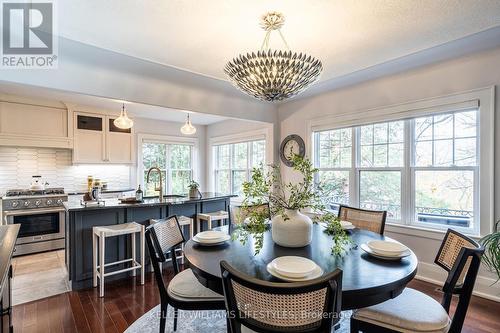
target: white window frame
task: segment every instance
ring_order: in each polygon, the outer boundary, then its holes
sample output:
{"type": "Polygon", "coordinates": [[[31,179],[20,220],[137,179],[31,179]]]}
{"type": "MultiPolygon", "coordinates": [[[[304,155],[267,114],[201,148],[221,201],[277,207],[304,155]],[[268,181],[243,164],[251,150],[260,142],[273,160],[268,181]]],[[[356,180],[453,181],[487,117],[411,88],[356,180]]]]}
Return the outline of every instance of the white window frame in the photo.
{"type": "MultiPolygon", "coordinates": [[[[191,165],[192,179],[193,179],[199,182],[199,161],[198,157],[199,153],[199,146],[197,138],[192,138],[172,136],[167,136],[147,134],[139,133],[137,136],[137,177],[136,175],[137,184],[140,184],[142,188],[145,188],[144,179],[144,171],[145,171],[143,163],[143,154],[142,147],[143,143],[155,143],[167,145],[167,161],[166,180],[167,188],[164,189],[164,194],[172,194],[172,169],[170,166],[170,145],[187,145],[191,146],[191,165]]],[[[174,169],[178,171],[182,169],[174,169]]],[[[189,191],[186,188],[186,193],[189,191]]]]}
{"type": "MultiPolygon", "coordinates": [[[[307,126],[306,144],[311,148],[310,158],[314,161],[314,132],[359,126],[369,124],[414,118],[443,113],[457,112],[477,108],[479,125],[477,139],[479,164],[476,182],[478,189],[475,193],[474,205],[475,211],[474,228],[454,228],[475,237],[481,237],[493,231],[494,221],[494,120],[494,87],[487,87],[460,93],[368,110],[363,110],[309,120],[307,126]]],[[[414,223],[412,213],[414,209],[414,198],[408,189],[414,185],[414,173],[412,165],[413,152],[411,136],[413,131],[408,127],[411,121],[405,121],[405,169],[402,175],[402,220],[400,224],[389,221],[387,230],[400,233],[425,236],[439,240],[446,227],[425,225],[421,223],[414,223]]],[[[359,195],[358,190],[359,174],[354,174],[354,178],[350,179],[350,204],[354,206],[359,205],[359,195]]],[[[353,145],[353,156],[357,158],[354,151],[359,139],[355,135],[353,145]]],[[[357,172],[356,163],[353,167],[353,171],[357,172]]],[[[452,167],[456,170],[462,167],[452,167]]]]}
{"type": "MultiPolygon", "coordinates": [[[[407,164],[406,153],[404,153],[403,160],[403,166],[399,167],[392,167],[388,166],[384,167],[371,167],[361,166],[361,130],[360,126],[355,126],[353,129],[355,136],[353,142],[354,157],[355,161],[353,164],[355,175],[355,182],[356,188],[354,189],[356,193],[356,199],[355,206],[360,207],[361,188],[360,186],[361,172],[366,171],[382,172],[387,171],[398,171],[401,175],[401,181],[400,186],[401,190],[400,197],[400,208],[401,214],[400,219],[394,219],[388,218],[387,221],[395,223],[400,223],[406,218],[404,214],[405,210],[405,195],[407,191],[404,180],[406,176],[406,166],[407,164]]],[[[406,136],[403,139],[404,152],[406,152],[406,136]]],[[[406,135],[407,129],[407,121],[404,121],[404,132],[406,135]]],[[[389,120],[388,121],[384,121],[385,124],[393,121],[389,120]]],[[[389,156],[389,149],[387,153],[389,156]]]]}
{"type": "Polygon", "coordinates": [[[239,142],[219,144],[213,146],[214,156],[214,164],[215,168],[214,170],[215,192],[221,192],[218,186],[218,172],[225,171],[229,173],[229,186],[231,194],[237,194],[234,190],[233,175],[234,172],[245,172],[246,181],[250,180],[250,174],[254,164],[252,159],[253,155],[253,142],[260,141],[264,141],[265,145],[265,138],[259,139],[254,139],[250,141],[239,142]],[[236,168],[234,165],[234,145],[243,143],[247,145],[247,151],[246,168],[236,168]],[[221,146],[229,146],[229,169],[217,169],[219,155],[217,151],[221,146]]]}
{"type": "MultiPolygon", "coordinates": [[[[416,182],[416,171],[472,171],[474,174],[474,186],[480,189],[480,172],[481,158],[479,157],[480,147],[480,142],[481,124],[480,120],[481,116],[481,111],[479,107],[476,107],[477,111],[476,124],[477,128],[476,137],[476,166],[416,166],[415,160],[416,146],[416,141],[414,140],[415,128],[414,130],[415,122],[413,121],[409,122],[410,127],[409,130],[410,141],[404,145],[408,145],[410,153],[410,162],[409,173],[410,188],[415,188],[416,182]]],[[[476,235],[480,234],[480,216],[476,216],[476,212],[480,214],[480,206],[479,202],[480,196],[480,192],[475,189],[473,201],[474,223],[471,233],[470,228],[454,226],[453,229],[465,233],[476,235]]],[[[407,220],[411,221],[411,224],[418,227],[425,228],[428,224],[414,220],[412,213],[416,213],[416,198],[414,197],[415,193],[411,191],[410,196],[407,220]]],[[[433,152],[432,156],[433,162],[435,157],[433,152]]],[[[454,146],[453,148],[453,157],[455,153],[454,146]]],[[[451,113],[445,112],[441,114],[449,114],[451,113]]],[[[453,135],[453,140],[455,140],[455,135],[453,135]]],[[[434,138],[429,141],[434,142],[434,138]]],[[[447,228],[447,226],[443,226],[442,228],[447,228]]]]}
{"type": "MultiPolygon", "coordinates": [[[[274,154],[273,143],[273,133],[272,124],[269,124],[266,128],[235,134],[213,137],[209,139],[208,154],[209,165],[208,184],[210,191],[217,191],[216,185],[217,157],[215,151],[216,146],[254,141],[265,140],[265,159],[264,164],[269,164],[273,159],[274,154]]],[[[249,157],[247,161],[248,170],[251,171],[251,149],[248,150],[249,157]]],[[[230,189],[233,190],[232,177],[231,170],[230,175],[230,189]]],[[[230,162],[232,168],[232,146],[231,149],[230,162]]],[[[247,180],[249,176],[251,175],[247,174],[247,180]]]]}

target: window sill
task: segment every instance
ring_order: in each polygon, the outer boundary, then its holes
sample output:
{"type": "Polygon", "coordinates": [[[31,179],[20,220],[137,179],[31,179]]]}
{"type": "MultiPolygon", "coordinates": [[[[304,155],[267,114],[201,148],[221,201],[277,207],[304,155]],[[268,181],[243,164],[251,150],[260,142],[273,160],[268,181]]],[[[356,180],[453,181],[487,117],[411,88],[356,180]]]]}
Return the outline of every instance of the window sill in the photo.
{"type": "MultiPolygon", "coordinates": [[[[418,227],[418,226],[398,224],[396,223],[386,222],[385,231],[404,235],[415,236],[430,239],[442,241],[447,230],[434,229],[418,227]]],[[[307,210],[302,212],[312,218],[322,214],[321,213],[308,211],[307,210]]],[[[475,240],[479,240],[481,237],[475,234],[465,234],[475,240]]]]}
{"type": "MultiPolygon", "coordinates": [[[[386,224],[385,231],[400,234],[412,236],[416,236],[430,239],[439,240],[441,241],[446,233],[446,230],[432,229],[428,228],[424,228],[410,225],[406,225],[391,223],[387,222],[386,224]]],[[[466,234],[467,236],[473,238],[471,239],[479,240],[481,237],[475,234],[466,234]]]]}

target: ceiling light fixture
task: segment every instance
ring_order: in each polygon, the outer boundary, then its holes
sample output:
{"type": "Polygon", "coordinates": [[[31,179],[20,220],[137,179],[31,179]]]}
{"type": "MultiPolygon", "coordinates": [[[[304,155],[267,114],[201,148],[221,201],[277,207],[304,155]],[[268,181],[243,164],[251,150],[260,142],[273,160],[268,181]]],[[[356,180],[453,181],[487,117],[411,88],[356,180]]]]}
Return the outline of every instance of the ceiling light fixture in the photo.
{"type": "Polygon", "coordinates": [[[191,122],[189,113],[188,113],[186,122],[185,123],[181,128],[180,130],[182,134],[187,135],[191,135],[196,133],[196,128],[193,126],[191,122]]]}
{"type": "Polygon", "coordinates": [[[121,129],[128,129],[132,128],[134,124],[133,120],[132,120],[129,118],[125,109],[124,102],[122,105],[122,109],[119,117],[114,120],[113,123],[115,126],[121,129]]]}
{"type": "Polygon", "coordinates": [[[239,55],[227,63],[224,70],[233,84],[242,91],[256,98],[266,101],[281,101],[299,94],[316,81],[322,71],[322,65],[321,61],[304,53],[295,53],[290,50],[280,29],[284,26],[285,19],[282,13],[276,12],[269,12],[262,16],[260,25],[266,32],[260,51],[239,55]],[[271,50],[269,44],[271,32],[277,30],[286,47],[286,51],[282,50],[271,50]]]}

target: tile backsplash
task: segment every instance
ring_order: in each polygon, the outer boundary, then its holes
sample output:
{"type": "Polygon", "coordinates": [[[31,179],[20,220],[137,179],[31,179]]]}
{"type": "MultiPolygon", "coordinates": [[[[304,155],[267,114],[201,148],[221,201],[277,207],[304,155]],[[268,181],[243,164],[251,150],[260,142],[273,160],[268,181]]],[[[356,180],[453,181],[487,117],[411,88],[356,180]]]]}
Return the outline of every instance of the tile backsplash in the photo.
{"type": "Polygon", "coordinates": [[[5,193],[6,189],[21,188],[28,188],[31,182],[32,175],[41,175],[44,180],[49,183],[49,187],[64,187],[68,192],[77,191],[82,191],[86,189],[86,180],[88,175],[92,175],[95,177],[108,182],[109,189],[118,188],[130,188],[131,167],[127,165],[72,165],[72,161],[71,150],[63,149],[39,148],[9,147],[0,147],[0,193],[5,193]]]}

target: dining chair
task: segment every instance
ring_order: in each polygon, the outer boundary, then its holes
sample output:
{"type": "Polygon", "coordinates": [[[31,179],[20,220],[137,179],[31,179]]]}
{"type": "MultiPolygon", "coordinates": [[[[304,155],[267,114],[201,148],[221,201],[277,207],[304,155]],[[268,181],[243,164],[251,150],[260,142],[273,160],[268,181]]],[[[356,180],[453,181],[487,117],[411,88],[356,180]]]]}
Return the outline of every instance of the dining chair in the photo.
{"type": "Polygon", "coordinates": [[[174,332],[177,328],[178,309],[185,310],[221,310],[225,309],[224,297],[202,285],[197,279],[191,269],[180,270],[176,253],[176,249],[180,247],[185,241],[185,239],[178,221],[177,216],[174,215],[166,219],[158,220],[153,224],[147,227],[145,233],[146,242],[148,246],[161,301],[160,333],[165,331],[168,304],[174,308],[174,332]],[[165,263],[168,259],[166,254],[170,254],[170,258],[173,266],[174,276],[166,287],[159,263],[165,263]]]}
{"type": "Polygon", "coordinates": [[[338,217],[342,220],[350,222],[355,226],[360,229],[368,230],[383,235],[384,233],[386,219],[387,215],[387,211],[381,211],[369,210],[340,205],[338,217]]]}
{"type": "Polygon", "coordinates": [[[441,304],[425,294],[407,287],[398,297],[377,305],[357,310],[353,314],[351,318],[351,333],[362,331],[367,332],[387,333],[392,332],[442,332],[457,333],[461,332],[484,250],[477,242],[453,230],[449,229],[446,234],[434,262],[447,271],[448,275],[442,288],[443,294],[441,304]],[[453,294],[458,295],[458,303],[452,319],[448,316],[453,294]]]}
{"type": "Polygon", "coordinates": [[[271,215],[269,203],[266,203],[262,204],[246,206],[246,207],[241,206],[237,209],[232,208],[233,214],[232,221],[236,224],[240,224],[244,222],[246,218],[248,218],[252,213],[253,212],[261,212],[265,214],[270,220],[271,216],[271,215]]]}
{"type": "Polygon", "coordinates": [[[247,276],[233,268],[225,261],[220,261],[226,305],[226,311],[228,315],[228,332],[235,333],[252,333],[299,332],[322,333],[331,332],[333,323],[340,317],[341,301],[342,271],[338,269],[317,279],[304,282],[282,283],[263,281],[247,276]]]}

